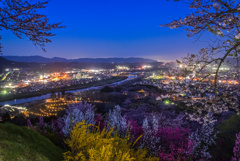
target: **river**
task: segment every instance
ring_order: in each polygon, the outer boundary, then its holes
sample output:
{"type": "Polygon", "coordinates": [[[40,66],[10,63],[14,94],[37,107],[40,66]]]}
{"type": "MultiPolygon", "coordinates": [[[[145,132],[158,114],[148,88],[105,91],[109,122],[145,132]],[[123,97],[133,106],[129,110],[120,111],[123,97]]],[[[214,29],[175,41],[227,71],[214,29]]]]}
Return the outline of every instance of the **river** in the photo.
{"type": "MultiPolygon", "coordinates": [[[[0,105],[4,106],[5,105],[13,105],[25,103],[38,100],[46,99],[50,98],[51,93],[50,93],[43,95],[39,96],[29,97],[30,98],[15,99],[13,100],[0,102],[0,105]]],[[[65,91],[71,93],[83,91],[95,89],[98,89],[106,85],[101,85],[103,86],[92,87],[80,89],[74,90],[65,91]]],[[[111,84],[115,85],[118,85],[122,83],[131,79],[129,76],[127,79],[117,82],[111,84]]]]}

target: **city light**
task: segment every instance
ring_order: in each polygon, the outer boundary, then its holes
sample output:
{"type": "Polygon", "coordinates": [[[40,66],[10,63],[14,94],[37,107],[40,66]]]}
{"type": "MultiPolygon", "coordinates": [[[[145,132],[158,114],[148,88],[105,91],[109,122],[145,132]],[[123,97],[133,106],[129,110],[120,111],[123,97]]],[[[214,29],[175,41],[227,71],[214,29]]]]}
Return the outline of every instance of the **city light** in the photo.
{"type": "Polygon", "coordinates": [[[147,69],[152,68],[152,66],[146,65],[142,66],[143,69],[147,69]]]}
{"type": "Polygon", "coordinates": [[[117,66],[117,69],[120,70],[129,70],[129,67],[125,66],[117,66]]]}
{"type": "Polygon", "coordinates": [[[166,105],[169,105],[171,102],[169,100],[165,100],[163,103],[166,105]]]}

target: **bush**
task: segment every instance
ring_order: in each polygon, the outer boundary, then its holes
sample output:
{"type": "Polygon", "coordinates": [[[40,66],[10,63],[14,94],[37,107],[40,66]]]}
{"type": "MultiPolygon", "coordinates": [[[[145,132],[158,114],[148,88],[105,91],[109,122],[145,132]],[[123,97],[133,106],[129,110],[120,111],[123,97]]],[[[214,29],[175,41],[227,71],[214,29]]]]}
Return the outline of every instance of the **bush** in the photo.
{"type": "Polygon", "coordinates": [[[157,158],[146,157],[147,151],[142,149],[136,149],[132,148],[133,144],[129,142],[130,137],[126,136],[125,138],[120,138],[116,132],[112,137],[113,127],[109,130],[104,129],[101,131],[93,125],[86,125],[84,121],[76,124],[73,128],[70,134],[70,139],[65,140],[71,150],[63,154],[66,161],[98,161],[102,160],[107,161],[120,161],[147,160],[157,160],[157,158]],[[95,129],[92,133],[89,129],[95,129]]]}
{"type": "Polygon", "coordinates": [[[3,122],[7,122],[11,121],[11,118],[9,113],[7,112],[3,114],[2,119],[3,122]]]}
{"type": "Polygon", "coordinates": [[[20,114],[16,116],[11,120],[11,124],[12,123],[19,126],[26,126],[27,124],[27,120],[24,115],[25,114],[20,114]]]}

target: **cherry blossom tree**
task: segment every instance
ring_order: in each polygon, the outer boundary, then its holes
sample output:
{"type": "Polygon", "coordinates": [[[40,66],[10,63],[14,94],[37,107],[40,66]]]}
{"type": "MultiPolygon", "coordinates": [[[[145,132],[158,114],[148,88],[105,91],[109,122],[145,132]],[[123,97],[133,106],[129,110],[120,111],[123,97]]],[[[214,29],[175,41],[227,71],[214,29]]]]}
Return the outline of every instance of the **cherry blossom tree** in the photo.
{"type": "Polygon", "coordinates": [[[201,128],[202,129],[199,129],[190,135],[189,138],[194,144],[193,145],[192,154],[193,152],[193,158],[196,160],[200,159],[205,160],[210,160],[211,156],[212,157],[210,153],[210,147],[216,144],[215,142],[216,138],[216,132],[214,132],[214,124],[212,123],[208,123],[210,124],[203,124],[201,128]]]}
{"type": "MultiPolygon", "coordinates": [[[[191,0],[187,1],[183,0],[173,0],[176,1],[182,1],[187,3],[192,12],[184,17],[174,20],[170,24],[159,25],[163,27],[176,28],[182,28],[187,31],[189,37],[196,36],[201,36],[205,32],[211,33],[215,35],[216,39],[214,41],[210,42],[210,46],[203,49],[197,54],[190,54],[181,61],[178,62],[189,66],[192,72],[199,73],[203,71],[205,67],[213,63],[217,63],[217,67],[215,73],[215,80],[214,85],[216,89],[219,70],[222,64],[223,64],[227,57],[238,57],[240,50],[240,5],[239,1],[233,0],[191,0]]],[[[205,74],[206,77],[211,74],[205,74]]]]}
{"type": "Polygon", "coordinates": [[[187,4],[189,6],[191,13],[182,18],[177,19],[167,24],[160,25],[161,27],[178,28],[182,28],[188,32],[187,37],[195,37],[199,40],[204,33],[213,34],[213,40],[209,40],[209,46],[202,49],[196,54],[189,54],[180,61],[176,61],[180,64],[169,71],[170,73],[177,78],[168,84],[171,86],[173,91],[185,91],[190,99],[184,101],[185,105],[194,111],[187,114],[190,120],[203,124],[207,121],[213,123],[214,119],[212,120],[208,116],[215,114],[220,115],[230,109],[234,109],[239,115],[239,102],[236,96],[239,94],[239,88],[234,87],[230,84],[217,84],[219,75],[220,68],[228,57],[235,58],[239,58],[240,48],[240,5],[239,1],[233,0],[172,0],[175,1],[180,1],[187,4]],[[217,66],[214,70],[212,67],[210,71],[209,67],[213,65],[217,66]],[[185,79],[176,79],[179,77],[187,78],[185,79]]]}
{"type": "MultiPolygon", "coordinates": [[[[50,23],[49,20],[46,15],[41,14],[39,13],[39,9],[47,8],[46,7],[49,1],[45,0],[0,0],[0,31],[4,29],[8,30],[14,33],[18,38],[22,39],[26,37],[33,42],[34,45],[40,46],[43,51],[45,51],[45,44],[50,42],[52,41],[48,38],[56,35],[51,32],[53,28],[54,29],[63,28],[60,23],[50,23]]],[[[2,53],[2,47],[0,43],[0,53],[2,53]]],[[[0,39],[2,38],[0,35],[0,39]]]]}

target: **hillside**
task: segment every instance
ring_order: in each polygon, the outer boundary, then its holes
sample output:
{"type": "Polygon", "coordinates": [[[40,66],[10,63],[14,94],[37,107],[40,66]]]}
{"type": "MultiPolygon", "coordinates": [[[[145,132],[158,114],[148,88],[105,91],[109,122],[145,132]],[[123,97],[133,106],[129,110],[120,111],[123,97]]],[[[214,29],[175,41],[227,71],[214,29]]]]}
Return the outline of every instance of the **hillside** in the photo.
{"type": "Polygon", "coordinates": [[[0,56],[0,66],[8,65],[14,63],[12,61],[8,60],[7,59],[0,56]]]}
{"type": "Polygon", "coordinates": [[[0,71],[4,69],[6,67],[10,67],[14,65],[14,62],[8,60],[0,56],[0,71]]]}
{"type": "Polygon", "coordinates": [[[6,68],[32,68],[34,67],[39,68],[40,66],[40,64],[36,63],[31,63],[17,62],[10,60],[7,59],[2,56],[0,56],[0,71],[5,69],[6,68]]]}
{"type": "Polygon", "coordinates": [[[32,130],[25,127],[20,127],[12,124],[6,123],[4,124],[0,124],[0,160],[3,161],[31,161],[35,160],[48,161],[58,161],[62,160],[62,150],[56,146],[49,140],[38,133],[32,130]]]}

